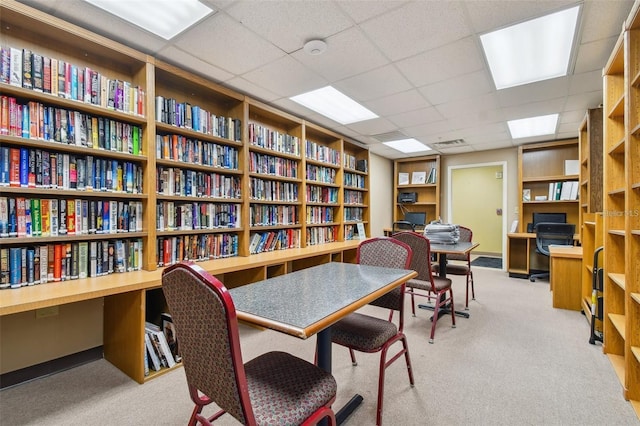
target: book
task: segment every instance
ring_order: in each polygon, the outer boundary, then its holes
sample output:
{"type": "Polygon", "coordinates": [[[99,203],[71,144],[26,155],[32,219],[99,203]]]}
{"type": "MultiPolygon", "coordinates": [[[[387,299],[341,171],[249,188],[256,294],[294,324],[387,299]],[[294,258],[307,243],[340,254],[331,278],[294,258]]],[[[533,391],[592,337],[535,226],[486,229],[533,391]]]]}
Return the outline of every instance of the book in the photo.
{"type": "Polygon", "coordinates": [[[411,184],[425,184],[426,182],[426,172],[420,171],[416,172],[413,172],[411,178],[411,184]]]}
{"type": "Polygon", "coordinates": [[[159,371],[161,368],[160,361],[157,354],[155,349],[150,339],[149,334],[145,332],[144,338],[145,340],[145,345],[148,357],[151,361],[150,367],[154,369],[152,370],[159,371]]]}
{"type": "Polygon", "coordinates": [[[531,190],[529,189],[523,189],[523,199],[522,197],[523,202],[527,202],[531,201],[531,190]]]}
{"type": "Polygon", "coordinates": [[[161,328],[164,334],[172,354],[176,362],[181,362],[181,357],[179,353],[179,349],[176,331],[171,315],[168,313],[161,313],[161,328]]]}
{"type": "Polygon", "coordinates": [[[398,185],[408,185],[409,183],[409,173],[400,172],[398,175],[398,185]]]}
{"type": "Polygon", "coordinates": [[[176,365],[175,359],[172,354],[164,334],[160,328],[160,327],[152,323],[146,322],[145,325],[145,329],[153,343],[157,345],[159,358],[163,364],[170,368],[176,365]]]}

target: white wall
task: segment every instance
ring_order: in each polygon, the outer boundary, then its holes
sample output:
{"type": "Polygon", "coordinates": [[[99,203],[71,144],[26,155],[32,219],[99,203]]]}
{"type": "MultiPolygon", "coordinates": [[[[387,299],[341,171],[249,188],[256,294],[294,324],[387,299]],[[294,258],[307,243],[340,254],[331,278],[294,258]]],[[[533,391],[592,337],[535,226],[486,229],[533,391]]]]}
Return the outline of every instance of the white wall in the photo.
{"type": "Polygon", "coordinates": [[[371,236],[384,236],[383,229],[391,227],[393,220],[393,161],[379,156],[370,152],[369,189],[370,193],[370,224],[371,236]]]}

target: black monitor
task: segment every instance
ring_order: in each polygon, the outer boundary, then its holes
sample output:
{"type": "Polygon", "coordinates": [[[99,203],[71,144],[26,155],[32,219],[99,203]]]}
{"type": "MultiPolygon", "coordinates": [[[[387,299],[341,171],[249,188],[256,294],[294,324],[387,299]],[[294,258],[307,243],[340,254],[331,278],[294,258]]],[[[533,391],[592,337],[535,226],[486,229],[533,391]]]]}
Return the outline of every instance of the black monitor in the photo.
{"type": "Polygon", "coordinates": [[[426,213],[424,212],[406,212],[404,215],[404,220],[405,220],[411,223],[415,226],[420,227],[424,227],[426,224],[426,213]]]}
{"type": "Polygon", "coordinates": [[[567,223],[566,213],[562,212],[553,213],[543,212],[545,213],[537,212],[533,212],[532,225],[533,232],[535,232],[535,226],[539,223],[547,222],[554,223],[567,223]]]}

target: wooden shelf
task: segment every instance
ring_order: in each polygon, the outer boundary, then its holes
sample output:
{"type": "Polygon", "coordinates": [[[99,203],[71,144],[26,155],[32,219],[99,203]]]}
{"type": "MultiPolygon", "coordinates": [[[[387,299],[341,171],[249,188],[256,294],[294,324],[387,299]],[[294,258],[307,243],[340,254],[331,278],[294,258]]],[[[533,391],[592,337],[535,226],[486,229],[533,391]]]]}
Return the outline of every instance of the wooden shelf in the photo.
{"type": "Polygon", "coordinates": [[[427,223],[440,217],[440,184],[441,180],[440,159],[439,155],[426,156],[395,160],[394,163],[394,200],[396,200],[395,207],[393,211],[393,222],[404,220],[404,212],[422,212],[426,213],[426,219],[427,223]],[[410,183],[414,172],[425,172],[427,183],[431,174],[435,175],[435,182],[422,184],[400,184],[399,179],[400,174],[406,174],[410,183]],[[417,201],[413,203],[405,203],[397,202],[398,195],[403,192],[415,192],[417,196],[417,201]]]}

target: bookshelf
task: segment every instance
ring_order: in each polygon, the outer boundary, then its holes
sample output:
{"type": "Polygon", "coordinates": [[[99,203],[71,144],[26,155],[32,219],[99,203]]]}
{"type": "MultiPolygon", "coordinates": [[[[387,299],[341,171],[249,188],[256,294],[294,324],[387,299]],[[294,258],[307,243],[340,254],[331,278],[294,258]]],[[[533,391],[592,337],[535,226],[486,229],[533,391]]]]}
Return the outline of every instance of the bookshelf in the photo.
{"type": "Polygon", "coordinates": [[[603,112],[602,108],[588,109],[579,128],[580,175],[579,181],[580,183],[580,225],[584,222],[583,216],[587,213],[602,212],[603,164],[603,159],[602,155],[603,151],[603,112]]]}
{"type": "MultiPolygon", "coordinates": [[[[340,186],[343,180],[341,159],[342,147],[342,137],[308,122],[304,122],[304,140],[305,152],[304,159],[305,181],[303,191],[305,195],[303,209],[305,213],[305,225],[302,238],[307,246],[344,240],[344,229],[340,226],[344,212],[342,202],[343,193],[340,186]]],[[[362,197],[355,196],[351,201],[363,201],[362,197]]]]}
{"type": "MultiPolygon", "coordinates": [[[[134,50],[19,3],[7,0],[0,5],[2,48],[26,49],[43,57],[71,64],[77,70],[90,70],[122,87],[122,103],[92,100],[90,90],[85,103],[82,89],[74,89],[74,98],[0,82],[7,131],[0,132],[0,149],[10,165],[9,153],[22,151],[28,167],[30,157],[34,164],[61,157],[60,170],[45,179],[61,179],[61,187],[40,184],[45,175],[34,177],[34,185],[22,187],[18,177],[12,186],[6,168],[7,186],[0,186],[0,204],[7,200],[37,200],[40,207],[54,200],[76,214],[64,215],[66,234],[51,235],[34,225],[27,236],[25,212],[24,233],[0,237],[0,254],[9,261],[12,248],[35,258],[35,248],[54,246],[70,266],[60,262],[60,278],[64,285],[29,285],[4,293],[0,303],[3,327],[19,327],[30,341],[44,343],[40,323],[53,320],[11,316],[61,305],[59,321],[70,324],[87,322],[82,336],[57,341],[54,350],[24,357],[25,348],[10,339],[3,339],[1,356],[13,366],[8,372],[69,356],[87,348],[103,349],[104,358],[140,383],[168,370],[144,376],[144,325],[165,309],[159,285],[162,267],[182,259],[196,260],[231,288],[329,261],[355,262],[357,241],[346,241],[345,230],[361,222],[369,232],[368,150],[357,143],[344,140],[342,136],[219,85],[203,77],[134,50]],[[43,124],[46,110],[92,128],[85,134],[74,127],[73,140],[58,138],[35,120],[35,132],[22,134],[22,121],[9,122],[9,105],[31,105],[43,124]],[[251,255],[251,237],[256,234],[282,234],[288,250],[251,255]],[[68,280],[73,258],[85,258],[81,249],[96,250],[96,276],[68,280]],[[105,170],[105,178],[88,186],[85,173],[90,162],[105,170]],[[333,214],[333,221],[314,222],[305,220],[307,207],[333,214]],[[306,154],[307,139],[333,155],[333,160],[306,154]],[[90,212],[106,206],[110,212],[90,233],[90,212]],[[329,181],[307,178],[307,168],[331,176],[329,181]],[[307,198],[307,188],[312,189],[326,198],[307,198]],[[347,208],[358,220],[345,220],[347,208]],[[105,253],[104,260],[98,263],[97,256],[105,253]],[[71,218],[76,232],[71,232],[71,218]],[[107,265],[98,272],[97,265],[107,265]]],[[[10,273],[6,267],[0,276],[10,284],[10,273]]]]}
{"type": "MultiPolygon", "coordinates": [[[[603,308],[602,303],[592,300],[593,291],[594,252],[598,248],[603,246],[603,215],[601,211],[596,213],[583,213],[582,238],[582,246],[583,250],[582,265],[583,270],[581,276],[582,281],[581,292],[581,303],[583,312],[589,324],[591,324],[592,319],[591,310],[593,301],[600,312],[603,308]]],[[[603,329],[601,320],[596,318],[595,323],[594,330],[602,334],[603,329]]],[[[603,268],[603,255],[601,251],[598,260],[598,267],[603,268]]],[[[595,293],[595,297],[600,298],[604,295],[599,291],[595,293]]],[[[601,313],[596,316],[600,317],[601,313]]]]}
{"type": "Polygon", "coordinates": [[[344,234],[343,239],[346,241],[360,238],[358,228],[358,224],[362,224],[366,236],[371,236],[371,232],[369,222],[370,218],[369,205],[370,201],[369,194],[369,151],[357,143],[343,139],[343,198],[344,202],[343,211],[343,224],[344,234]]]}
{"type": "Polygon", "coordinates": [[[609,358],[622,385],[624,398],[630,402],[640,418],[640,336],[638,332],[640,325],[640,266],[637,259],[640,255],[640,166],[640,113],[638,108],[640,104],[640,65],[637,59],[640,55],[640,17],[638,13],[640,3],[636,2],[615,45],[612,53],[604,69],[604,264],[605,271],[604,284],[604,340],[603,349],[609,358]]]}
{"type": "MultiPolygon", "coordinates": [[[[565,174],[565,161],[570,160],[579,161],[578,139],[569,139],[561,141],[537,143],[520,146],[518,150],[519,172],[519,192],[520,196],[519,209],[519,219],[518,226],[519,232],[527,232],[527,224],[532,222],[533,212],[548,213],[566,213],[568,223],[576,224],[576,233],[579,234],[579,199],[550,199],[550,185],[561,183],[563,187],[566,182],[573,182],[577,185],[579,177],[579,172],[565,174]],[[524,196],[526,189],[530,194],[527,200],[524,196]],[[536,197],[547,197],[543,200],[537,200],[536,197]]],[[[561,198],[559,192],[554,190],[557,194],[555,198],[561,198]]]]}
{"type": "Polygon", "coordinates": [[[426,223],[440,218],[440,155],[431,155],[429,156],[417,157],[406,159],[394,160],[394,203],[393,222],[403,220],[405,212],[424,212],[427,214],[426,223]],[[415,192],[417,197],[416,202],[412,203],[399,202],[399,195],[406,192],[415,192]]]}

